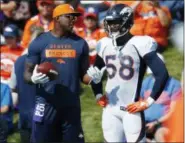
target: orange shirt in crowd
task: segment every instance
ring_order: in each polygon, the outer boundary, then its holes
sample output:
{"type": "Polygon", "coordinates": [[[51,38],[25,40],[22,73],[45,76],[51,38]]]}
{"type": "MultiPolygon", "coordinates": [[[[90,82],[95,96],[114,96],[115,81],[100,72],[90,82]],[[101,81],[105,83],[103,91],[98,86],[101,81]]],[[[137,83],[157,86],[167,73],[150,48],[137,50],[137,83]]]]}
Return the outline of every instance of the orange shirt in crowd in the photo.
{"type": "Polygon", "coordinates": [[[37,15],[28,20],[25,26],[23,34],[21,43],[22,47],[27,48],[29,43],[30,43],[32,34],[33,34],[33,32],[36,28],[40,28],[39,27],[44,29],[45,33],[46,32],[52,29],[53,29],[54,24],[53,21],[46,25],[45,23],[45,26],[42,22],[42,19],[40,15],[37,15]]]}
{"type": "MultiPolygon", "coordinates": [[[[182,142],[183,143],[184,141],[184,108],[183,103],[184,101],[182,97],[181,99],[177,100],[177,101],[174,111],[166,124],[165,124],[168,128],[170,132],[169,133],[166,137],[166,142],[180,142],[178,143],[182,142]]],[[[182,96],[182,91],[181,93],[181,98],[182,96]]]]}
{"type": "MultiPolygon", "coordinates": [[[[164,47],[167,46],[168,42],[168,27],[165,27],[161,25],[159,17],[158,18],[157,13],[155,7],[147,5],[147,6],[140,3],[136,9],[134,19],[134,24],[130,31],[133,35],[148,35],[152,37],[156,40],[158,44],[164,47]]],[[[162,10],[166,13],[170,20],[171,20],[171,15],[169,9],[165,7],[161,7],[162,10]]]]}
{"type": "Polygon", "coordinates": [[[2,46],[0,47],[1,61],[1,73],[0,71],[1,80],[6,81],[10,78],[12,70],[12,68],[17,58],[21,55],[24,50],[25,49],[20,46],[18,44],[16,48],[10,48],[5,45],[6,46],[2,46]]]}
{"type": "Polygon", "coordinates": [[[92,34],[88,35],[85,29],[81,28],[79,28],[76,30],[76,34],[85,39],[87,42],[89,46],[89,49],[90,53],[89,51],[90,59],[90,64],[93,64],[95,60],[96,55],[96,51],[95,49],[98,41],[102,38],[107,36],[106,32],[102,29],[99,29],[99,28],[95,30],[92,34]]]}

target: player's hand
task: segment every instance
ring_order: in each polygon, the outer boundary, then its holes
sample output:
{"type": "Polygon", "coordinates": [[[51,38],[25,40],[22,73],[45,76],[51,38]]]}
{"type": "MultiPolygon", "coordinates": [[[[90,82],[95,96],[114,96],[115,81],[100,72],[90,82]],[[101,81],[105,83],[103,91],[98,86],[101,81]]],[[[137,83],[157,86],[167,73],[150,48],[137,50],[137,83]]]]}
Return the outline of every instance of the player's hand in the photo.
{"type": "Polygon", "coordinates": [[[150,97],[146,100],[140,100],[127,106],[126,109],[129,113],[134,113],[143,111],[148,108],[152,103],[153,105],[154,99],[150,97]]]}
{"type": "Polygon", "coordinates": [[[33,73],[31,77],[32,82],[35,84],[43,84],[48,82],[49,81],[49,77],[47,76],[45,75],[47,74],[38,73],[37,70],[38,65],[36,65],[33,71],[33,73]]]}
{"type": "Polygon", "coordinates": [[[99,95],[96,95],[96,98],[97,104],[101,106],[101,107],[105,107],[108,103],[108,100],[106,96],[101,94],[97,94],[99,95]]]}
{"type": "Polygon", "coordinates": [[[100,71],[95,65],[95,67],[91,66],[87,71],[88,76],[91,77],[91,81],[92,81],[96,84],[100,82],[104,73],[104,72],[106,68],[107,67],[103,67],[100,71]]]}

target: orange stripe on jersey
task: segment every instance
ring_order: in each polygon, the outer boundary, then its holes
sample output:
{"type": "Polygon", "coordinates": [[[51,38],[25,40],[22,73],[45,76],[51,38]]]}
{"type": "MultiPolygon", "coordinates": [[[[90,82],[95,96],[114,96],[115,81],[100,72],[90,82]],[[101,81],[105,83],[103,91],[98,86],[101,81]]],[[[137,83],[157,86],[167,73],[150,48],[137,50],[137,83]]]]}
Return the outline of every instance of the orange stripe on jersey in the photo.
{"type": "Polygon", "coordinates": [[[46,50],[46,57],[49,58],[75,58],[76,56],[76,51],[72,49],[48,49],[50,50],[46,50]]]}

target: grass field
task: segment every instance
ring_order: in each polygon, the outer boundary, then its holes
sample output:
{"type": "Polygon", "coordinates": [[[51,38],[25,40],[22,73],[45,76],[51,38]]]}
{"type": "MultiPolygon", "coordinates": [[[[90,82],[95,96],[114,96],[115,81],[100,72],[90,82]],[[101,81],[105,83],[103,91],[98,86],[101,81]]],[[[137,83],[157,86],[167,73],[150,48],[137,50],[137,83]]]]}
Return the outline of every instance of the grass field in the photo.
{"type": "MultiPolygon", "coordinates": [[[[103,140],[102,132],[101,127],[101,117],[102,109],[98,106],[96,105],[94,97],[90,88],[90,87],[83,85],[82,85],[84,90],[81,96],[82,115],[82,119],[83,127],[85,135],[85,141],[88,142],[102,142],[103,140]]],[[[177,49],[176,49],[171,46],[169,46],[167,50],[164,52],[164,56],[166,63],[167,68],[171,76],[174,76],[175,78],[180,80],[181,74],[183,67],[183,54],[178,52],[177,49]]],[[[18,132],[15,132],[15,133],[10,136],[9,135],[8,141],[11,142],[20,142],[20,138],[18,132]]],[[[14,122],[17,122],[18,119],[17,114],[14,119],[14,122]]]]}

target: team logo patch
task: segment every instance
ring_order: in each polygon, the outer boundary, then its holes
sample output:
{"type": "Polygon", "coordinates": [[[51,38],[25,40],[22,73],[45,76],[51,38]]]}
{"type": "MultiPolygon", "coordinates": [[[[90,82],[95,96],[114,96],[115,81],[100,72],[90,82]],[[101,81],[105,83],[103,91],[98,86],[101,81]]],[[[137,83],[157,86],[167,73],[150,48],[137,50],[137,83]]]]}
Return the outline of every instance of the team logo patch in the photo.
{"type": "Polygon", "coordinates": [[[62,59],[57,59],[57,63],[61,64],[65,64],[65,61],[62,59]]]}

